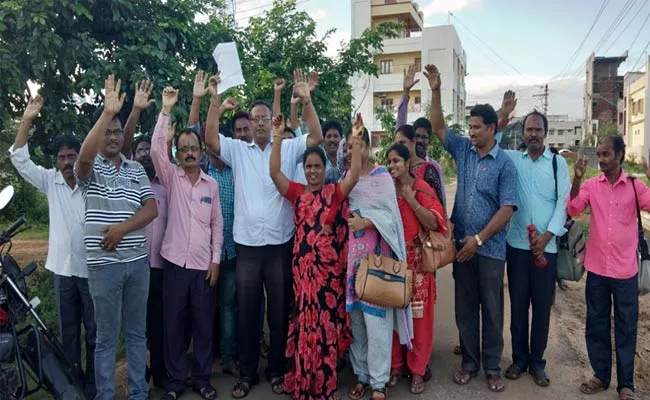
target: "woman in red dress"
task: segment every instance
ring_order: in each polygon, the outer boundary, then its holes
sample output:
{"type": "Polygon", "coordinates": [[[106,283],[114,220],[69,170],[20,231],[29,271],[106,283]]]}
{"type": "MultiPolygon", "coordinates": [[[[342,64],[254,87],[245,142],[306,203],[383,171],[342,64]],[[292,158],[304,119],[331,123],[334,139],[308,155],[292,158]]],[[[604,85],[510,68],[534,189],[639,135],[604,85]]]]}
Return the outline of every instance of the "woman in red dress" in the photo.
{"type": "Polygon", "coordinates": [[[411,307],[412,307],[414,336],[413,341],[413,350],[409,351],[394,338],[391,365],[391,386],[395,385],[400,374],[407,372],[411,377],[411,393],[416,394],[422,393],[424,389],[424,378],[431,355],[433,340],[434,308],[436,292],[434,273],[422,271],[422,247],[419,237],[420,226],[427,230],[446,233],[446,218],[442,205],[430,186],[423,180],[414,176],[410,171],[410,152],[406,146],[396,143],[388,151],[387,167],[395,182],[400,212],[403,222],[406,246],[408,267],[414,271],[411,307]]]}
{"type": "Polygon", "coordinates": [[[348,232],[346,219],[349,213],[345,199],[358,181],[361,167],[360,134],[363,130],[363,124],[359,115],[353,127],[352,144],[352,159],[349,172],[340,183],[324,185],[326,166],[325,154],[320,147],[308,148],[304,154],[303,163],[307,186],[290,181],[281,170],[281,153],[284,125],[284,117],[280,114],[274,119],[274,134],[270,162],[270,175],[278,190],[293,205],[296,230],[293,251],[292,275],[295,303],[289,327],[286,353],[288,366],[284,379],[284,391],[295,399],[340,399],[337,378],[337,361],[351,343],[348,315],[345,308],[345,282],[348,232]]]}

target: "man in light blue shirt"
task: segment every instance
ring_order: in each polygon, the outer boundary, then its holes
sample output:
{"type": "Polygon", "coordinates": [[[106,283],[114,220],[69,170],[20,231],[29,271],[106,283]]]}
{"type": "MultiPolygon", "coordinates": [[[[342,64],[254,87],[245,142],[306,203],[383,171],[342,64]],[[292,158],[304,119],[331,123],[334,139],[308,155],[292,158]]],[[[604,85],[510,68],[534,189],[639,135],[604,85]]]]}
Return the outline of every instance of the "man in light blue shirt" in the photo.
{"type": "Polygon", "coordinates": [[[506,257],[511,307],[511,327],[513,363],[507,370],[505,376],[510,379],[517,379],[527,370],[539,386],[548,386],[550,381],[545,371],[545,361],[543,357],[548,338],[550,315],[557,273],[557,248],[555,238],[565,234],[566,206],[570,188],[569,171],[565,159],[552,153],[543,143],[548,131],[548,120],[543,114],[534,111],[523,118],[524,129],[523,138],[527,148],[524,152],[512,150],[505,151],[514,162],[517,172],[517,201],[519,208],[510,221],[506,237],[507,245],[506,257]],[[528,230],[530,224],[535,226],[536,235],[531,246],[528,230]],[[534,258],[544,256],[548,264],[543,267],[536,266],[534,258]],[[528,311],[531,306],[533,315],[530,330],[528,311]]]}

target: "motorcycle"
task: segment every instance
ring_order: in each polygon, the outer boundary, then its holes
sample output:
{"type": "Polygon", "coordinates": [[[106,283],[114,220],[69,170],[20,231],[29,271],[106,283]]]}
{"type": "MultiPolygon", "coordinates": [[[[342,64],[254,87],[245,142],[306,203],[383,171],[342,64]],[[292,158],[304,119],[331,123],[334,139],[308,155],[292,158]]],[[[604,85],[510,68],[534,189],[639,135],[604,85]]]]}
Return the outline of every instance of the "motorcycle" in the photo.
{"type": "MultiPolygon", "coordinates": [[[[77,381],[75,371],[79,368],[70,361],[54,333],[44,322],[35,309],[41,301],[36,297],[28,301],[28,287],[25,279],[36,270],[37,265],[34,261],[22,269],[10,255],[13,237],[31,228],[23,216],[4,231],[0,232],[0,400],[21,400],[42,390],[46,390],[55,400],[86,400],[81,387],[77,381]],[[28,318],[34,322],[28,323],[28,318]]],[[[15,192],[11,185],[0,191],[0,211],[11,202],[15,192]]]]}

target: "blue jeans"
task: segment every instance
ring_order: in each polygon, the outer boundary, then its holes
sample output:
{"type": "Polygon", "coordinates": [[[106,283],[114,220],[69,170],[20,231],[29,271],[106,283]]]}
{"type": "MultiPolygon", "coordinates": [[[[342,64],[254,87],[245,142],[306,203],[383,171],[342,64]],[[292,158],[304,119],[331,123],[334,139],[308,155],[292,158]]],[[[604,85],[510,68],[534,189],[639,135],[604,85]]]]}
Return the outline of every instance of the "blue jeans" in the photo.
{"type": "Polygon", "coordinates": [[[221,362],[222,366],[228,366],[229,363],[233,362],[236,356],[237,345],[236,338],[236,258],[221,262],[218,284],[219,286],[220,328],[220,340],[221,362]]]}
{"type": "Polygon", "coordinates": [[[95,355],[95,378],[97,390],[96,400],[113,400],[115,392],[115,377],[116,353],[122,319],[124,321],[126,341],[129,397],[130,400],[143,400],[148,398],[148,385],[145,379],[146,357],[146,315],[149,286],[149,267],[146,257],[138,261],[88,267],[89,275],[88,282],[95,309],[95,320],[97,327],[97,333],[95,355]]]}
{"type": "Polygon", "coordinates": [[[589,272],[587,278],[585,291],[587,311],[586,322],[586,345],[591,365],[594,371],[594,376],[600,380],[607,389],[611,382],[612,357],[611,318],[613,304],[615,343],[616,363],[618,384],[616,389],[620,392],[624,387],[635,391],[634,380],[634,363],[636,351],[638,312],[638,279],[636,275],[628,279],[617,279],[605,277],[589,272]]]}

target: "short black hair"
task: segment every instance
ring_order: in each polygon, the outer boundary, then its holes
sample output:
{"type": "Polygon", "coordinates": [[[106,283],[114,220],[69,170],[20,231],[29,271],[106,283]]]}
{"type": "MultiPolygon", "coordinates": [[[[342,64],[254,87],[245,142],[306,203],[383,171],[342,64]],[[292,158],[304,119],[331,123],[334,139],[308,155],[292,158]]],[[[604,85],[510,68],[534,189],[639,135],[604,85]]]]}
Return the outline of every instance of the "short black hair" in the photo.
{"type": "Polygon", "coordinates": [[[428,136],[431,137],[432,133],[432,126],[430,122],[427,118],[421,117],[417,119],[416,119],[413,124],[413,129],[416,130],[419,128],[424,128],[426,131],[428,136]]]}
{"type": "Polygon", "coordinates": [[[74,135],[70,134],[57,135],[52,143],[51,148],[55,156],[59,154],[58,153],[62,147],[66,147],[70,149],[74,150],[78,153],[80,152],[81,142],[74,135]]]}
{"type": "Polygon", "coordinates": [[[410,158],[410,152],[408,148],[404,145],[399,143],[391,146],[386,153],[387,157],[390,152],[395,151],[402,158],[407,162],[410,158]]]}
{"type": "Polygon", "coordinates": [[[322,161],[324,166],[326,165],[326,157],[324,151],[321,147],[317,146],[313,146],[306,149],[303,155],[303,165],[306,164],[307,157],[311,154],[316,154],[320,157],[322,161]]]}
{"type": "Polygon", "coordinates": [[[470,117],[481,117],[484,124],[488,126],[493,124],[495,127],[494,134],[496,135],[498,128],[498,117],[496,112],[492,106],[488,104],[477,104],[471,109],[470,113],[470,117]]]}
{"type": "Polygon", "coordinates": [[[252,112],[252,109],[257,106],[263,106],[267,108],[272,115],[272,109],[270,105],[264,100],[260,99],[257,99],[252,102],[249,107],[249,112],[252,112]]]}
{"type": "Polygon", "coordinates": [[[412,125],[408,124],[407,124],[400,126],[395,132],[395,134],[400,133],[401,133],[411,141],[413,141],[415,137],[415,131],[412,125]]]}
{"type": "Polygon", "coordinates": [[[625,145],[624,140],[622,136],[618,134],[609,134],[601,138],[599,142],[601,143],[607,140],[609,140],[612,142],[615,153],[622,152],[620,160],[621,165],[624,161],[625,157],[625,145]]]}
{"type": "MultiPolygon", "coordinates": [[[[366,145],[370,146],[370,135],[368,130],[364,127],[363,134],[362,132],[361,138],[366,144],[366,145]]],[[[350,138],[352,134],[351,128],[346,134],[346,137],[345,135],[346,142],[349,141],[350,138]]]]}
{"type": "Polygon", "coordinates": [[[250,115],[248,112],[242,111],[238,111],[240,112],[235,113],[232,118],[231,121],[231,128],[234,133],[235,129],[235,122],[240,119],[245,119],[249,121],[250,121],[250,115]]]}
{"type": "Polygon", "coordinates": [[[147,135],[141,135],[134,141],[132,147],[132,151],[135,152],[137,148],[140,143],[145,142],[151,145],[151,137],[147,135]]]}
{"type": "MultiPolygon", "coordinates": [[[[92,116],[92,123],[94,124],[98,121],[102,114],[104,109],[104,106],[99,106],[95,111],[92,116]]],[[[122,114],[118,113],[113,116],[111,122],[114,120],[118,120],[123,127],[125,125],[124,121],[122,121],[121,115],[122,114]]]]}
{"type": "Polygon", "coordinates": [[[546,116],[536,110],[534,110],[526,115],[523,119],[523,125],[522,125],[525,132],[526,123],[528,118],[532,116],[537,116],[541,118],[543,122],[544,132],[544,136],[546,136],[548,132],[548,120],[546,116]]]}
{"type": "Polygon", "coordinates": [[[286,133],[290,133],[293,137],[294,139],[296,136],[295,131],[290,128],[291,127],[286,126],[284,129],[285,134],[286,133]]]}
{"type": "Polygon", "coordinates": [[[203,148],[202,141],[200,134],[193,130],[188,128],[186,128],[175,134],[174,145],[178,151],[178,146],[179,138],[183,135],[187,135],[191,134],[197,137],[199,143],[199,147],[202,149],[203,148]]]}
{"type": "Polygon", "coordinates": [[[232,134],[227,128],[222,125],[220,125],[219,129],[219,133],[226,137],[232,138],[232,134]]]}
{"type": "Polygon", "coordinates": [[[327,131],[334,129],[339,133],[339,136],[342,136],[343,128],[341,124],[336,120],[326,120],[322,125],[322,131],[323,135],[326,135],[327,131]]]}

